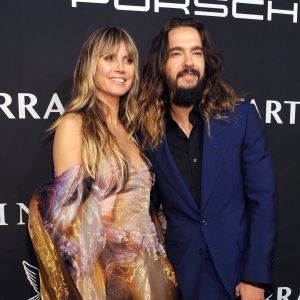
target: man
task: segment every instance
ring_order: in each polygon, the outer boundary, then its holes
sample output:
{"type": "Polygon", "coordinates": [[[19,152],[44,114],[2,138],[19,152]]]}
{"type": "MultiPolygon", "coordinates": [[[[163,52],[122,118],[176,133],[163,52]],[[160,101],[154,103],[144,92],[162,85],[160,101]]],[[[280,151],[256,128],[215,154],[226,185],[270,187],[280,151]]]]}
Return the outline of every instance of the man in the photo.
{"type": "Polygon", "coordinates": [[[157,210],[162,206],[167,220],[166,237],[167,254],[174,268],[182,297],[186,300],[221,300],[232,299],[239,296],[244,300],[257,300],[264,299],[264,289],[268,288],[271,282],[271,263],[275,232],[275,204],[276,200],[273,168],[261,122],[253,105],[239,100],[231,86],[223,79],[221,59],[212,46],[203,24],[193,19],[176,19],[169,21],[153,41],[143,74],[143,82],[140,100],[141,116],[141,131],[144,138],[143,143],[153,167],[156,179],[153,191],[152,203],[157,210]]]}

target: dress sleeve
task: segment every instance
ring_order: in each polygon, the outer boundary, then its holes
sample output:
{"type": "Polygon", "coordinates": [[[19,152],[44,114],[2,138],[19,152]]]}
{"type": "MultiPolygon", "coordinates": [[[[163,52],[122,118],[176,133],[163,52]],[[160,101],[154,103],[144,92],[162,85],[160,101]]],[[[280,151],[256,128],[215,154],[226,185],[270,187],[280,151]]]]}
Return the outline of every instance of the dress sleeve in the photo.
{"type": "MultiPolygon", "coordinates": [[[[82,296],[98,297],[102,287],[92,279],[96,277],[100,278],[101,269],[98,259],[105,245],[106,239],[104,229],[101,220],[101,193],[97,184],[91,178],[87,176],[83,166],[72,166],[51,182],[42,186],[35,194],[32,200],[37,202],[36,206],[31,205],[31,207],[38,209],[40,214],[43,226],[72,279],[82,296]]],[[[35,230],[31,225],[30,231],[35,230]]]]}

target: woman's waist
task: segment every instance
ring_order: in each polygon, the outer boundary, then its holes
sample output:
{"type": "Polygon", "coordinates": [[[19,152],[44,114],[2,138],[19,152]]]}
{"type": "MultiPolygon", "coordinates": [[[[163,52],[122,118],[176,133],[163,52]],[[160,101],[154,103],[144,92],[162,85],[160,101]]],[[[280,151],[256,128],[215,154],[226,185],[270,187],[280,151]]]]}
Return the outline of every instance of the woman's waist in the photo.
{"type": "Polygon", "coordinates": [[[123,246],[128,245],[129,248],[133,247],[135,249],[139,250],[146,249],[151,256],[157,256],[166,255],[163,246],[159,243],[154,225],[151,221],[149,225],[149,230],[145,232],[143,231],[132,230],[127,228],[120,228],[109,226],[105,226],[106,239],[108,243],[119,244],[123,244],[123,246]]]}
{"type": "MultiPolygon", "coordinates": [[[[147,239],[147,240],[151,240],[156,238],[156,233],[153,227],[154,225],[150,221],[147,225],[148,230],[147,231],[142,229],[140,230],[133,229],[128,227],[117,227],[112,224],[105,224],[104,226],[106,235],[106,239],[110,241],[123,243],[124,242],[129,241],[129,240],[134,242],[139,243],[147,239]]],[[[147,226],[143,226],[141,227],[145,227],[147,226]]]]}

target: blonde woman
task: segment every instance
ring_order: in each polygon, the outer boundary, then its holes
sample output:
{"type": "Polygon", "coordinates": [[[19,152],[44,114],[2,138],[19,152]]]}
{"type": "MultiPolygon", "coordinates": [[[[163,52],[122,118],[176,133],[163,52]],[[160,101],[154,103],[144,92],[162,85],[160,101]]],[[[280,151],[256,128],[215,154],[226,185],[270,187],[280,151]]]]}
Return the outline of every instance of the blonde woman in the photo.
{"type": "Polygon", "coordinates": [[[149,215],[149,197],[153,181],[150,164],[138,147],[134,137],[136,126],[136,101],[139,85],[137,49],[131,37],[121,28],[104,28],[93,33],[84,44],[78,59],[74,75],[73,99],[66,108],[64,113],[51,128],[55,131],[53,154],[56,177],[51,183],[43,185],[33,197],[30,204],[29,221],[29,230],[40,267],[41,292],[43,300],[52,299],[143,299],[152,300],[176,299],[176,284],[173,271],[166,257],[165,252],[157,237],[155,227],[149,215]]]}

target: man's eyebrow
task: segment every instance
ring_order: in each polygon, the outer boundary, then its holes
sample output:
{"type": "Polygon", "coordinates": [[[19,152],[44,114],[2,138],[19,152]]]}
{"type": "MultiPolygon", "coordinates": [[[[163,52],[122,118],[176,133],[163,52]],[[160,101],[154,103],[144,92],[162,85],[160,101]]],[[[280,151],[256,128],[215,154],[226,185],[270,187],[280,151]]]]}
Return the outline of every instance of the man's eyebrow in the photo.
{"type": "Polygon", "coordinates": [[[176,47],[171,48],[170,47],[169,52],[176,51],[182,51],[183,49],[184,48],[178,46],[176,47]]]}
{"type": "Polygon", "coordinates": [[[202,50],[203,52],[203,46],[196,46],[191,49],[193,50],[202,50]]]}
{"type": "MultiPolygon", "coordinates": [[[[182,47],[177,46],[172,48],[171,47],[168,51],[170,52],[177,51],[182,51],[185,49],[182,47]]],[[[197,50],[203,50],[203,47],[201,46],[195,46],[191,48],[192,51],[197,50]]]]}

